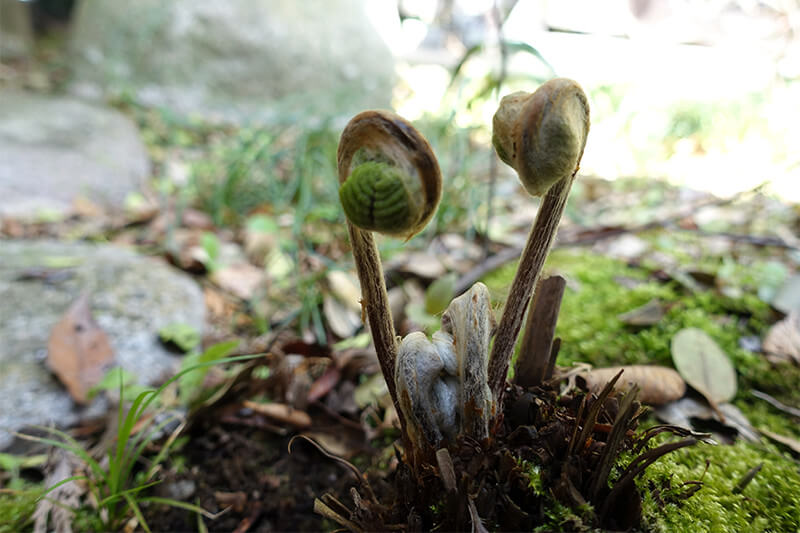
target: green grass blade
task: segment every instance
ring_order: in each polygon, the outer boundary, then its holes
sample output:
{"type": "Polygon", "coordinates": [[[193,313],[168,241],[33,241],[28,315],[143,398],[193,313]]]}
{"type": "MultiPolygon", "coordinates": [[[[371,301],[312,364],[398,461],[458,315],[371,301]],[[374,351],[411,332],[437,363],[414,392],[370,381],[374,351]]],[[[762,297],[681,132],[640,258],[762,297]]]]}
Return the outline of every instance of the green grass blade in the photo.
{"type": "Polygon", "coordinates": [[[137,412],[148,396],[152,395],[154,391],[144,391],[138,395],[128,410],[124,420],[119,420],[117,434],[117,441],[113,457],[109,454],[109,470],[110,492],[113,494],[119,491],[123,485],[123,473],[126,462],[126,450],[129,444],[131,434],[136,423],[141,418],[141,414],[137,412]]]}
{"type": "Polygon", "coordinates": [[[19,433],[15,433],[15,436],[23,439],[50,445],[72,452],[87,464],[95,475],[100,479],[105,479],[105,473],[97,461],[92,458],[83,448],[79,443],[66,433],[56,429],[42,426],[33,426],[34,428],[49,432],[63,439],[63,441],[19,433]]]}
{"type": "Polygon", "coordinates": [[[454,67],[449,84],[448,85],[448,89],[454,84],[463,67],[470,57],[483,50],[485,46],[481,43],[473,46],[466,50],[458,64],[454,67]]]}
{"type": "MultiPolygon", "coordinates": [[[[148,435],[140,441],[136,440],[132,444],[136,446],[134,450],[126,456],[122,471],[123,476],[122,479],[128,479],[131,471],[136,462],[142,454],[145,447],[151,440],[150,436],[156,434],[174,420],[181,418],[177,416],[172,416],[163,421],[146,433],[144,430],[139,435],[148,435]]],[[[151,470],[163,460],[168,452],[168,446],[163,446],[154,460],[154,464],[148,470],[148,474],[145,479],[150,479],[151,470]]]]}
{"type": "Polygon", "coordinates": [[[147,483],[138,486],[130,489],[123,490],[118,493],[110,495],[98,502],[97,506],[101,507],[108,504],[113,503],[120,499],[125,497],[125,495],[130,495],[132,496],[144,490],[162,482],[158,480],[147,483]]]}
{"type": "Polygon", "coordinates": [[[224,358],[213,361],[201,362],[183,369],[174,375],[158,388],[154,392],[153,396],[146,402],[142,405],[142,409],[146,409],[154,399],[160,396],[160,395],[169,385],[177,380],[185,374],[196,369],[201,368],[218,365],[237,362],[245,361],[262,357],[267,354],[263,353],[258,353],[224,358]]]}
{"type": "Polygon", "coordinates": [[[127,494],[123,494],[123,496],[127,502],[129,506],[138,520],[140,525],[147,533],[152,533],[135,499],[131,495],[127,494]]]}
{"type": "Polygon", "coordinates": [[[184,420],[181,425],[171,434],[167,441],[156,456],[152,461],[151,465],[146,474],[145,479],[150,479],[155,473],[156,468],[164,461],[171,450],[176,441],[178,436],[182,431],[187,421],[184,420]]]}
{"type": "Polygon", "coordinates": [[[146,497],[140,499],[140,501],[147,502],[158,503],[188,510],[199,514],[212,520],[218,517],[220,513],[215,514],[208,511],[197,505],[181,501],[168,498],[156,497],[146,497]]]}
{"type": "Polygon", "coordinates": [[[84,480],[88,480],[87,476],[81,475],[77,475],[75,476],[71,476],[60,481],[50,487],[46,488],[40,495],[37,499],[37,501],[43,499],[46,495],[65,484],[73,481],[84,480]]]}
{"type": "Polygon", "coordinates": [[[135,462],[147,441],[145,438],[141,444],[137,438],[133,443],[136,448],[131,452],[125,453],[129,448],[131,436],[134,426],[142,417],[148,406],[172,383],[188,372],[198,369],[215,365],[248,360],[264,356],[260,353],[232,357],[198,363],[180,371],[155,390],[144,391],[137,396],[128,410],[124,420],[120,420],[117,436],[117,444],[113,456],[109,452],[109,493],[114,494],[120,491],[135,462]]]}

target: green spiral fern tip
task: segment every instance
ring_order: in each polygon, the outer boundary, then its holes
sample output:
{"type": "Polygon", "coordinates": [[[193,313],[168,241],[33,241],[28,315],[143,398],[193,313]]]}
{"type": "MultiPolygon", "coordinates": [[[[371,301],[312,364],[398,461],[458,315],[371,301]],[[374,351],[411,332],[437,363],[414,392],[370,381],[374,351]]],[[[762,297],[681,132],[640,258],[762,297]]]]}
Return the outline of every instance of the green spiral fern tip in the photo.
{"type": "Polygon", "coordinates": [[[412,222],[408,191],[400,170],[386,163],[371,161],[357,166],[339,189],[339,197],[346,215],[351,223],[363,230],[376,231],[390,235],[405,235],[412,222]]]}

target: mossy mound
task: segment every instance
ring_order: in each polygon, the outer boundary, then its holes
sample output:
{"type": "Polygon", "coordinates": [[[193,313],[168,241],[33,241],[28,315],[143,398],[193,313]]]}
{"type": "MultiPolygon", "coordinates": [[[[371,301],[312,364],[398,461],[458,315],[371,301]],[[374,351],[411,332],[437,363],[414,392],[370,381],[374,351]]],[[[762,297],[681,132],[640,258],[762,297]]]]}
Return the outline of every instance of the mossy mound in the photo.
{"type": "MultiPolygon", "coordinates": [[[[712,290],[688,290],[675,281],[660,281],[647,269],[628,265],[617,260],[581,251],[557,250],[548,259],[545,273],[562,275],[568,280],[555,334],[563,340],[557,363],[566,367],[576,362],[585,362],[597,367],[628,364],[656,364],[672,366],[670,347],[672,337],[680,330],[687,327],[699,328],[709,334],[730,357],[739,375],[740,397],[745,397],[750,388],[757,388],[789,402],[800,401],[800,369],[789,365],[773,366],[759,354],[741,347],[740,338],[761,337],[767,329],[772,313],[769,306],[754,294],[745,291],[736,299],[712,290]],[[665,310],[664,317],[656,324],[643,328],[634,328],[627,325],[618,317],[655,299],[661,302],[665,310]]],[[[483,279],[492,292],[493,302],[503,302],[517,265],[511,263],[483,279]]]]}
{"type": "Polygon", "coordinates": [[[739,441],[732,445],[700,445],[675,452],[650,466],[638,484],[645,497],[643,504],[644,525],[646,530],[655,531],[731,532],[796,531],[800,525],[800,474],[798,465],[780,454],[778,450],[770,446],[758,446],[739,441]],[[666,479],[677,487],[686,481],[703,480],[702,489],[695,495],[678,503],[672,502],[670,492],[659,493],[658,489],[666,479]],[[764,466],[740,492],[735,491],[737,486],[750,469],[760,464],[764,466]]]}
{"type": "MultiPolygon", "coordinates": [[[[755,427],[767,429],[800,440],[797,421],[752,396],[751,389],[758,389],[792,405],[800,404],[800,369],[790,364],[774,366],[760,354],[741,347],[740,340],[749,337],[763,337],[774,317],[769,306],[756,295],[757,289],[745,272],[738,280],[741,289],[736,297],[727,296],[713,288],[688,289],[684,284],[655,275],[654,271],[583,251],[557,250],[548,259],[546,274],[560,274],[568,280],[555,335],[563,340],[557,363],[564,367],[580,361],[599,367],[626,364],[657,364],[672,366],[670,343],[676,332],[687,327],[700,328],[710,335],[729,356],[737,370],[739,390],[734,402],[755,427]],[[650,326],[633,328],[618,317],[655,299],[661,303],[665,311],[662,319],[650,326]]],[[[647,469],[637,484],[644,496],[642,529],[650,531],[797,531],[800,526],[800,465],[780,449],[768,444],[752,444],[740,441],[732,445],[699,445],[669,454],[647,469]],[[750,469],[763,463],[763,467],[742,492],[736,494],[733,490],[750,469]],[[702,480],[703,488],[690,498],[683,499],[678,496],[697,480],[702,480]]],[[[516,270],[516,264],[511,264],[489,275],[485,280],[497,305],[501,305],[516,270]]],[[[554,507],[550,526],[558,530],[559,524],[574,524],[574,511],[554,507]]],[[[706,262],[703,268],[715,276],[714,262],[706,262]]],[[[730,264],[719,261],[717,267],[730,270],[730,264]]]]}
{"type": "Polygon", "coordinates": [[[23,530],[29,526],[38,501],[42,494],[42,492],[39,488],[31,487],[23,483],[21,488],[0,492],[0,533],[15,533],[23,530]]]}

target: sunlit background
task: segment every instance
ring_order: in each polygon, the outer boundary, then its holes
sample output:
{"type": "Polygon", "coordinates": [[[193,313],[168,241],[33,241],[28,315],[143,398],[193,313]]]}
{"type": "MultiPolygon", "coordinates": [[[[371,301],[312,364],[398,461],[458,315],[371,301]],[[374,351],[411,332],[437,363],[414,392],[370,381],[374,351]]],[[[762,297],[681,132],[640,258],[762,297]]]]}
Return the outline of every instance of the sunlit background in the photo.
{"type": "MultiPolygon", "coordinates": [[[[795,117],[800,116],[800,5],[794,1],[585,0],[367,0],[340,3],[353,17],[366,18],[394,57],[395,82],[391,103],[399,113],[415,121],[427,116],[450,117],[457,126],[475,128],[472,139],[488,147],[488,127],[500,96],[517,89],[530,90],[548,77],[563,76],[578,80],[589,93],[592,107],[592,132],[583,161],[583,173],[609,179],[632,176],[659,179],[725,196],[768,182],[767,191],[793,202],[800,200],[800,128],[795,117]]],[[[84,97],[132,94],[138,102],[196,110],[193,104],[211,94],[210,85],[247,84],[248,73],[225,65],[218,49],[197,50],[190,64],[171,64],[171,49],[160,49],[151,32],[161,32],[166,23],[182,40],[194,42],[193,32],[218,32],[224,40],[232,29],[215,24],[215,2],[199,3],[186,19],[163,20],[173,16],[165,6],[143,2],[130,8],[138,36],[115,39],[119,21],[83,15],[99,10],[99,2],[67,0],[2,0],[0,16],[6,27],[0,34],[0,55],[7,63],[0,71],[0,82],[16,84],[15,35],[8,33],[15,5],[32,5],[34,26],[40,41],[53,43],[45,58],[72,76],[59,89],[84,97]],[[179,96],[160,97],[159,91],[177,79],[181,84],[179,96]],[[84,78],[102,70],[103,83],[93,85],[84,78]],[[191,85],[193,67],[208,71],[191,85]],[[101,35],[107,20],[110,36],[101,35]]],[[[255,9],[250,26],[241,28],[242,53],[247,55],[248,32],[297,32],[316,3],[272,2],[255,9]],[[297,18],[297,25],[287,28],[264,20],[273,16],[278,20],[297,18]]],[[[303,49],[265,50],[263,54],[292,54],[296,74],[276,70],[274,79],[314,77],[303,69],[309,57],[324,55],[332,40],[342,41],[335,32],[301,36],[303,49]]],[[[354,58],[352,48],[337,49],[327,61],[346,78],[362,78],[361,65],[370,59],[354,58]]],[[[223,114],[240,106],[259,89],[257,84],[238,95],[223,95],[223,114]]],[[[383,61],[372,45],[354,50],[383,61]]],[[[381,84],[365,76],[358,82],[372,89],[381,84]]],[[[35,77],[27,84],[48,85],[35,77]]],[[[243,115],[258,116],[248,108],[243,115]]]]}
{"type": "Polygon", "coordinates": [[[726,196],[769,182],[768,189],[789,201],[800,201],[800,127],[796,121],[800,114],[800,41],[798,37],[800,6],[795,2],[642,0],[584,1],[519,1],[467,0],[443,1],[403,0],[398,3],[402,20],[398,19],[394,2],[369,2],[370,15],[398,59],[397,69],[401,79],[394,98],[399,112],[415,120],[426,113],[441,113],[454,103],[448,91],[468,96],[482,90],[486,76],[500,77],[501,68],[506,70],[500,90],[491,91],[473,109],[459,108],[455,118],[460,125],[488,123],[500,96],[556,74],[578,80],[589,91],[592,107],[592,132],[582,164],[582,172],[610,179],[622,176],[653,177],[726,196]],[[469,57],[451,86],[453,69],[475,46],[483,47],[469,57]],[[506,42],[505,60],[501,55],[500,42],[506,42]],[[540,54],[518,47],[522,42],[540,54]]]}

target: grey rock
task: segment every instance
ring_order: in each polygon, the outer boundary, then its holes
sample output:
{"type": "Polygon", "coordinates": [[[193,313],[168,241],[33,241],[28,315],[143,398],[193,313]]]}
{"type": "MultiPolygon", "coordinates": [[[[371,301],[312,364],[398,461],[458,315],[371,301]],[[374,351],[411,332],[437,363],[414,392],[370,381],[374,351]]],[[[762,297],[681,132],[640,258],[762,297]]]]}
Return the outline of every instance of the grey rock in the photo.
{"type": "Polygon", "coordinates": [[[163,485],[159,486],[157,490],[160,496],[175,500],[182,501],[187,501],[196,493],[196,483],[190,479],[168,481],[163,485]]]}
{"type": "Polygon", "coordinates": [[[128,193],[139,189],[149,174],[149,159],[134,124],[120,113],[72,98],[37,95],[18,91],[7,90],[0,93],[0,215],[33,215],[39,210],[62,212],[68,210],[74,198],[80,194],[99,204],[120,205],[128,193]]]}
{"type": "Polygon", "coordinates": [[[202,291],[191,278],[172,269],[161,260],[144,257],[114,246],[71,243],[12,241],[0,241],[0,381],[0,451],[12,441],[10,433],[28,425],[57,424],[62,427],[74,424],[83,417],[101,414],[105,406],[100,398],[84,409],[74,404],[64,388],[46,367],[47,345],[51,330],[68,308],[83,291],[89,291],[94,317],[109,337],[118,364],[136,375],[142,384],[154,384],[174,372],[181,358],[168,352],[158,341],[158,330],[167,324],[178,322],[190,325],[202,331],[205,315],[202,291]],[[50,282],[39,279],[19,279],[32,269],[62,267],[68,275],[52,276],[50,282]]]}
{"type": "Polygon", "coordinates": [[[285,116],[324,117],[337,114],[349,115],[367,108],[389,106],[395,77],[393,55],[370,21],[366,9],[369,0],[202,0],[110,2],[103,0],[83,0],[78,7],[73,26],[71,64],[75,77],[72,90],[86,97],[122,93],[134,95],[141,102],[184,113],[196,113],[208,118],[241,122],[273,121],[285,116]]]}
{"type": "Polygon", "coordinates": [[[0,59],[12,61],[31,58],[33,52],[33,28],[28,5],[18,0],[0,0],[0,59]]]}

